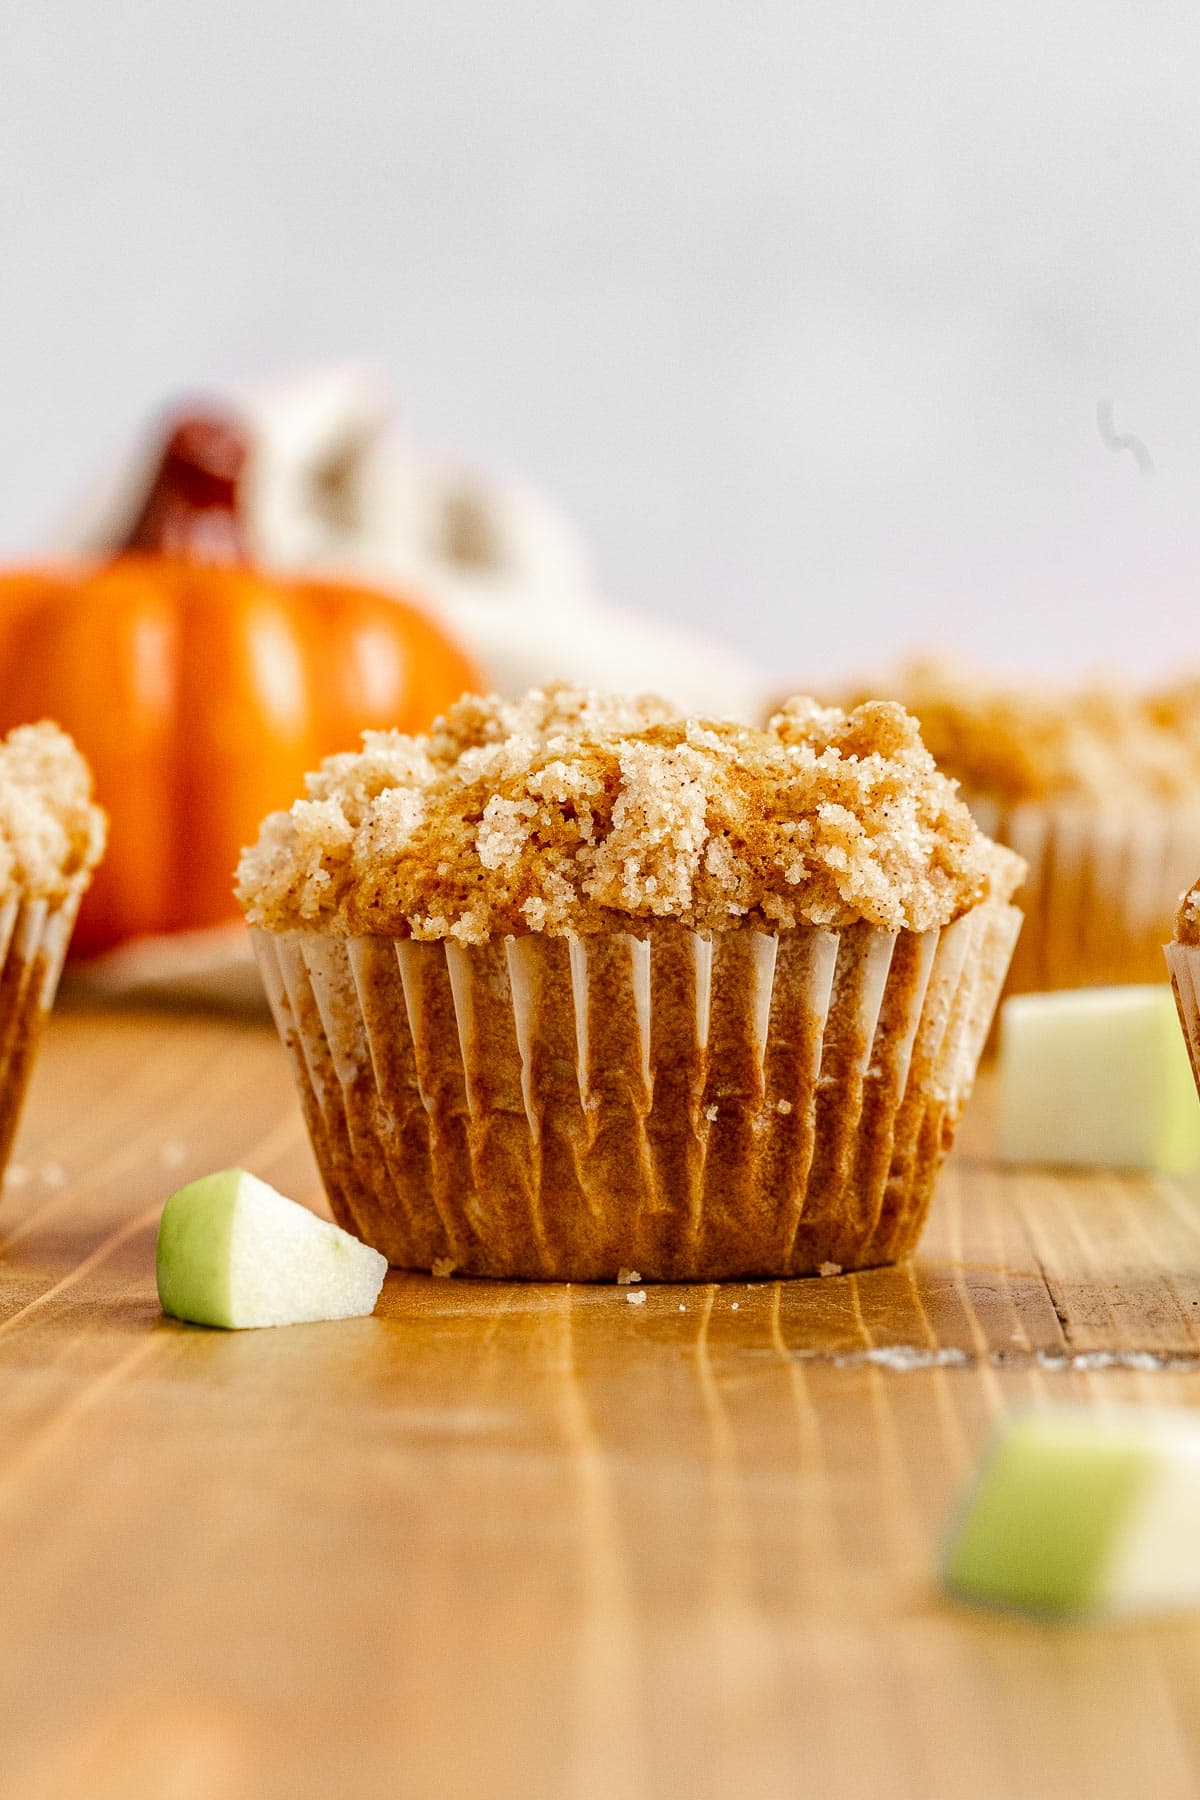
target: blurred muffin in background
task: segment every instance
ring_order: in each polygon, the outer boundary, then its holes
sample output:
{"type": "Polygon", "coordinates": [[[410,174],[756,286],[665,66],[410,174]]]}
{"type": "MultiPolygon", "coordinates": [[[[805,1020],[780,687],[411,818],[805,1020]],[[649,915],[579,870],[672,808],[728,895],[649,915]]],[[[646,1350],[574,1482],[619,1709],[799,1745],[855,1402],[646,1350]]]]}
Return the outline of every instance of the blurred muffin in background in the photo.
{"type": "Polygon", "coordinates": [[[106,835],[105,814],[93,803],[91,771],[69,737],[52,723],[19,726],[0,742],[0,1174],[7,1163],[43,1021],[53,1002],[79,904],[103,851],[106,835]]]}
{"type": "MultiPolygon", "coordinates": [[[[252,556],[270,569],[343,575],[421,595],[473,653],[496,690],[512,699],[531,686],[557,679],[630,691],[664,687],[690,712],[753,720],[761,711],[766,689],[760,673],[723,644],[603,600],[579,536],[557,509],[527,485],[461,460],[418,449],[398,428],[393,398],[380,376],[359,367],[335,366],[288,378],[223,389],[216,395],[247,429],[253,448],[241,496],[252,556]]],[[[142,503],[161,447],[161,426],[126,449],[47,547],[95,555],[121,544],[142,503]]]]}
{"type": "Polygon", "coordinates": [[[931,658],[911,660],[893,675],[854,684],[838,698],[851,704],[869,697],[898,699],[917,716],[925,742],[941,768],[960,783],[962,793],[984,832],[1015,849],[1029,865],[1025,884],[1017,898],[1026,918],[1010,971],[1009,992],[1162,980],[1162,952],[1180,894],[1200,866],[1200,680],[1149,693],[1101,681],[1073,686],[1000,679],[949,661],[931,658]]]}

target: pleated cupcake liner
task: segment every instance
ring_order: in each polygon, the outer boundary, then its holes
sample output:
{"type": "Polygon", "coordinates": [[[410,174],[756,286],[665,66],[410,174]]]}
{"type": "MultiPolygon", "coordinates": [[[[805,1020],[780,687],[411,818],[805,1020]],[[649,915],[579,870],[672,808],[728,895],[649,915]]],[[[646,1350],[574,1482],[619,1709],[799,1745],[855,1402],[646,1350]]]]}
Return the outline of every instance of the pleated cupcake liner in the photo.
{"type": "Polygon", "coordinates": [[[1072,803],[1026,803],[1006,808],[983,796],[964,795],[983,832],[1017,851],[1028,863],[1028,876],[1016,898],[1026,918],[1011,966],[1005,992],[1047,991],[1067,987],[1153,982],[1162,980],[1162,944],[1170,935],[1179,896],[1192,883],[1200,863],[1200,810],[1153,804],[1128,812],[1072,803]]]}
{"type": "Polygon", "coordinates": [[[335,1217],[401,1267],[525,1279],[613,1280],[624,1270],[648,1279],[691,1281],[792,1275],[892,1262],[914,1245],[978,1062],[1021,920],[1017,909],[989,901],[939,932],[894,934],[864,925],[770,935],[746,928],[705,935],[670,924],[577,938],[532,935],[475,945],[253,932],[267,995],[293,1067],[313,1145],[335,1217]]]}
{"type": "Polygon", "coordinates": [[[81,897],[77,892],[59,902],[13,899],[0,906],[0,1174],[7,1164],[44,1020],[53,1004],[81,897]]]}
{"type": "Polygon", "coordinates": [[[1174,994],[1177,1009],[1198,1091],[1200,1091],[1200,948],[1172,941],[1163,949],[1174,994]]]}

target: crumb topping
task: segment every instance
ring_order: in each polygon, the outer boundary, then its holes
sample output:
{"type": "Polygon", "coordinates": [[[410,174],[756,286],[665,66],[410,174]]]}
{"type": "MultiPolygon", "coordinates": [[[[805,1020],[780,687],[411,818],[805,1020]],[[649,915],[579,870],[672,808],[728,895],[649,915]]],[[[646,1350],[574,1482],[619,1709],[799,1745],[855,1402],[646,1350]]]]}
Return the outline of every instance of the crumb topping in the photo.
{"type": "Polygon", "coordinates": [[[1174,933],[1175,941],[1192,946],[1200,946],[1200,881],[1194,887],[1182,896],[1176,916],[1174,933]]]}
{"type": "Polygon", "coordinates": [[[85,887],[103,851],[108,827],[104,812],[93,803],[91,770],[69,736],[53,723],[46,722],[14,728],[0,743],[0,901],[16,896],[57,901],[85,887]]]}
{"type": "Polygon", "coordinates": [[[1000,680],[947,660],[915,659],[891,677],[853,685],[846,703],[884,695],[897,698],[918,719],[924,741],[938,764],[970,794],[985,795],[1003,804],[1068,797],[1134,805],[1149,798],[1172,800],[1196,797],[1200,782],[1200,681],[1148,693],[1097,682],[1074,687],[1000,680]]]}
{"type": "Polygon", "coordinates": [[[478,942],[498,934],[583,933],[668,918],[705,931],[744,922],[784,930],[805,922],[836,928],[860,920],[891,929],[939,927],[990,895],[1008,898],[1024,873],[1020,859],[985,838],[921,741],[915,721],[896,703],[868,703],[847,714],[800,697],[789,701],[763,731],[726,722],[682,720],[659,698],[621,699],[562,686],[532,692],[519,702],[465,698],[423,737],[368,732],[361,752],[332,758],[307,782],[307,797],[265,821],[257,844],[242,855],[238,892],[250,921],[265,927],[478,942]]]}

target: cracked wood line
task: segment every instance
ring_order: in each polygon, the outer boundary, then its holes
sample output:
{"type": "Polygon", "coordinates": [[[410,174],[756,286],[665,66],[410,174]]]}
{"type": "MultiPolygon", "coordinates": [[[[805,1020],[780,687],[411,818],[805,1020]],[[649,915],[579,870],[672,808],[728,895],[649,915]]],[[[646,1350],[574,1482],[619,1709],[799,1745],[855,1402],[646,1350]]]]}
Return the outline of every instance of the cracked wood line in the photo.
{"type": "Polygon", "coordinates": [[[1067,1789],[1120,1800],[1149,1781],[1168,1800],[1198,1791],[1200,1630],[1189,1621],[1095,1633],[1049,1633],[945,1607],[929,1575],[964,1476],[998,1415],[1031,1399],[1200,1401],[1200,1187],[1194,1182],[1001,1171],[989,1162],[986,1093],[945,1176],[919,1257],[901,1268],[798,1283],[655,1289],[635,1308],[620,1289],[525,1287],[391,1275],[376,1320],[269,1333],[205,1334],[160,1319],[153,1288],[153,1218],[168,1189],[207,1169],[242,1162],[308,1202],[322,1204],[282,1056],[269,1030],[217,1017],[65,1011],[51,1025],[0,1213],[0,1714],[5,1720],[5,1796],[178,1792],[211,1800],[388,1793],[530,1800],[784,1792],[988,1800],[1067,1789]]]}

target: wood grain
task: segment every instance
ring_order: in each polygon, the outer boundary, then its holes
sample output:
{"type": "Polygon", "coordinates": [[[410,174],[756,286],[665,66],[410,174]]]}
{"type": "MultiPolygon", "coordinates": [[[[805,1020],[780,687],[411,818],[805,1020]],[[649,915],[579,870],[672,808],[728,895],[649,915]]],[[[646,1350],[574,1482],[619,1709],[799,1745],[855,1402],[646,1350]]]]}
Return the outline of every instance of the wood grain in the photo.
{"type": "Polygon", "coordinates": [[[989,1163],[987,1094],[946,1174],[919,1258],[902,1268],[801,1283],[648,1289],[641,1305],[624,1290],[494,1285],[391,1275],[375,1319],[263,1333],[214,1334],[161,1319],[152,1284],[156,1214],[168,1190],[193,1174],[240,1162],[315,1205],[320,1196],[280,1052],[267,1029],[196,1014],[72,1012],[57,1016],[42,1054],[0,1215],[0,1725],[4,1796],[212,1800],[332,1794],[622,1800],[665,1795],[958,1796],[1193,1796],[1200,1788],[1200,1624],[1057,1630],[949,1607],[931,1576],[951,1508],[996,1417],[1033,1399],[1200,1401],[1200,1192],[1194,1182],[1002,1172],[989,1163]]]}

